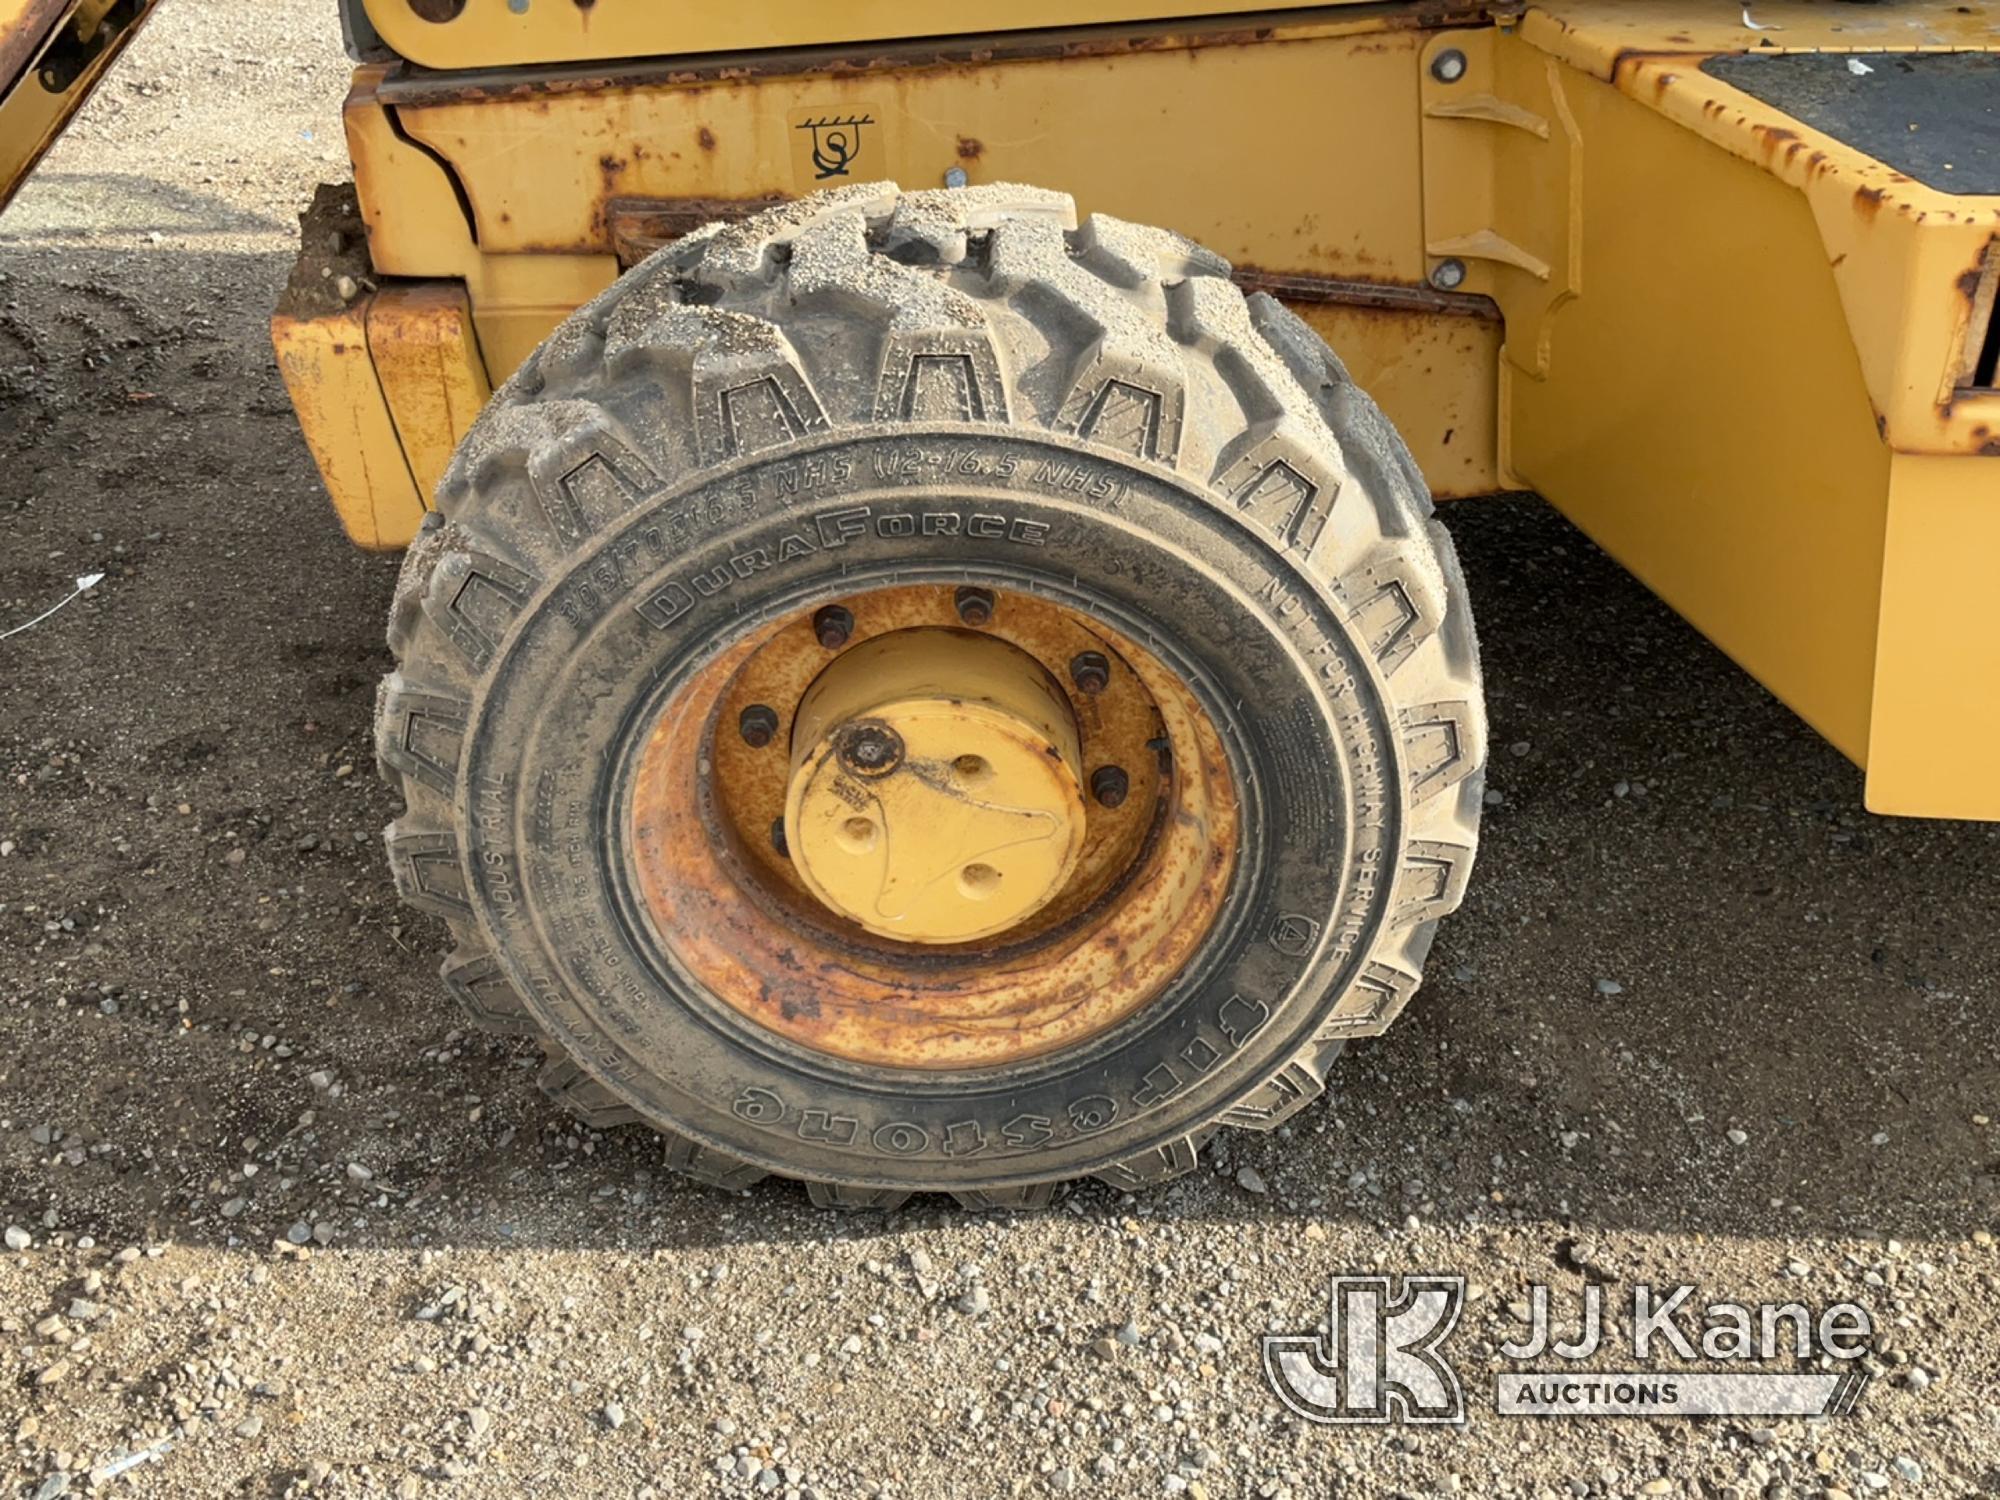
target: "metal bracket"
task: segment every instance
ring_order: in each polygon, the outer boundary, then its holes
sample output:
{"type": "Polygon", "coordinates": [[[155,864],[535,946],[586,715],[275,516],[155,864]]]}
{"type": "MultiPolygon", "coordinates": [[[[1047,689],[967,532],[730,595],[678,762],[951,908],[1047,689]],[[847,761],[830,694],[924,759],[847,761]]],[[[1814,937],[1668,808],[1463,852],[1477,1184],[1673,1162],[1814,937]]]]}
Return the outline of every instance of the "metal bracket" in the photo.
{"type": "Polygon", "coordinates": [[[1448,290],[1487,295],[1499,305],[1506,323],[1505,358],[1515,370],[1539,380],[1548,374],[1553,317],[1558,308],[1581,291],[1582,225],[1581,134],[1566,97],[1560,67],[1552,58],[1496,29],[1438,33],[1424,49],[1422,82],[1425,246],[1432,284],[1448,290]]]}

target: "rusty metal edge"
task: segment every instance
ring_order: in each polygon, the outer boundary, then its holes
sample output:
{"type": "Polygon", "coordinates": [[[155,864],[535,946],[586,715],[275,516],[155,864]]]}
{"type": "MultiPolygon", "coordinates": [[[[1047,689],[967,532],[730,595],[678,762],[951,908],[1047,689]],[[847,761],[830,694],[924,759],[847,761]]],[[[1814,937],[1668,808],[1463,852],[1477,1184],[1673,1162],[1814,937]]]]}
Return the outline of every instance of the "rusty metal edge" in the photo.
{"type": "Polygon", "coordinates": [[[1391,311],[1471,318],[1496,323],[1502,319],[1498,304],[1485,295],[1443,292],[1419,285],[1342,279],[1306,274],[1275,273],[1238,267],[1231,278],[1246,295],[1260,291],[1286,302],[1345,305],[1391,311]]]}
{"type": "Polygon", "coordinates": [[[1488,25],[1518,17],[1524,4],[1443,3],[1439,0],[1390,0],[1380,4],[1301,11],[1251,12],[1203,19],[1075,27],[1024,33],[990,33],[945,39],[929,38],[876,43],[742,52],[630,61],[621,65],[578,63],[546,68],[504,68],[439,72],[401,61],[382,82],[378,95],[386,106],[425,106],[507,100],[592,90],[753,81],[762,78],[819,74],[850,75],[889,71],[1192,50],[1277,40],[1279,31],[1335,21],[1356,30],[1419,30],[1488,25]]]}
{"type": "MultiPolygon", "coordinates": [[[[1231,278],[1246,295],[1261,292],[1288,302],[1339,305],[1435,316],[1465,317],[1497,324],[1502,316],[1496,303],[1485,295],[1443,292],[1420,285],[1335,278],[1303,273],[1281,273],[1238,267],[1231,278]]],[[[611,200],[606,209],[606,228],[623,271],[679,237],[714,220],[736,221],[786,200],[783,194],[767,194],[739,199],[708,197],[672,198],[623,197],[611,200]]]]}
{"type": "Polygon", "coordinates": [[[737,221],[789,200],[786,194],[770,193],[741,198],[706,196],[666,198],[614,197],[605,206],[605,229],[623,272],[658,249],[714,220],[737,221]]]}

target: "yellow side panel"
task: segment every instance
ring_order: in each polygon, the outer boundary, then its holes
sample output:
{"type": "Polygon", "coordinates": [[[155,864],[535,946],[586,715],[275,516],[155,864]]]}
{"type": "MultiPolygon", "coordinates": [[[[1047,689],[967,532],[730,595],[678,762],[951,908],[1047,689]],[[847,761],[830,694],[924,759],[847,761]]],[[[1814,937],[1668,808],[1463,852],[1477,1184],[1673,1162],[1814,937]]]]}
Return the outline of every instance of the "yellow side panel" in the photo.
{"type": "Polygon", "coordinates": [[[399,444],[397,432],[368,352],[366,321],[369,298],[361,298],[339,315],[301,319],[280,314],[272,319],[273,340],[278,363],[304,435],[348,536],[360,547],[381,550],[402,548],[414,537],[425,508],[399,444]]]}
{"type": "Polygon", "coordinates": [[[450,282],[388,285],[373,298],[365,320],[369,351],[417,490],[429,503],[457,446],[492,394],[474,336],[470,305],[463,287],[450,282]]]}
{"type": "MultiPolygon", "coordinates": [[[[907,188],[938,185],[955,169],[970,182],[1021,181],[1072,193],[1080,209],[1172,226],[1231,258],[1243,271],[1418,288],[1424,279],[1417,96],[1422,33],[1360,30],[1359,19],[1343,31],[1322,24],[1261,41],[993,60],[976,66],[881,66],[864,74],[768,72],[750,79],[525,91],[390,79],[381,69],[360,69],[346,115],[374,265],[387,275],[462,278],[467,284],[488,375],[502,381],[564,316],[615,278],[614,203],[722,204],[786,197],[842,182],[897,179],[907,188]],[[801,121],[866,117],[844,175],[820,180],[801,121]],[[1298,99],[1315,98],[1315,136],[1369,142],[1367,151],[1298,149],[1298,99]],[[439,160],[448,162],[478,224],[470,234],[439,160]]],[[[1495,488],[1493,385],[1496,324],[1391,310],[1299,302],[1295,307],[1348,356],[1357,376],[1406,433],[1439,494],[1461,496],[1495,488]]]]}
{"type": "MultiPolygon", "coordinates": [[[[991,63],[975,67],[893,68],[854,74],[774,74],[747,81],[674,83],[454,99],[418,85],[378,85],[404,132],[451,164],[476,216],[478,250],[486,256],[611,253],[607,210],[616,199],[750,199],[888,179],[908,188],[940,187],[954,168],[970,182],[1024,182],[1072,193],[1081,210],[1171,226],[1247,269],[1419,286],[1424,282],[1418,94],[1420,34],[1405,31],[991,63]],[[858,119],[838,175],[820,177],[810,147],[813,120],[858,119]]],[[[367,120],[368,81],[360,79],[348,116],[376,267],[400,275],[463,275],[463,267],[404,261],[432,232],[420,222],[382,236],[375,227],[437,212],[394,201],[394,185],[374,169],[419,154],[367,120]]],[[[409,161],[405,181],[420,183],[438,167],[409,161]]]]}
{"type": "Polygon", "coordinates": [[[1381,407],[1408,445],[1436,499],[1489,495],[1503,486],[1496,464],[1495,371],[1502,334],[1498,320],[1336,303],[1295,303],[1290,305],[1337,353],[1355,380],[1381,407]]]}
{"type": "Polygon", "coordinates": [[[1874,709],[1867,773],[1867,806],[1879,813],[2000,820],[2000,778],[1993,769],[2000,756],[2000,585],[1996,585],[1996,560],[2000,560],[2000,459],[1897,454],[1891,472],[1883,571],[1874,709]]]}
{"type": "Polygon", "coordinates": [[[610,256],[555,255],[541,256],[509,255],[478,257],[468,262],[464,275],[471,295],[479,343],[488,374],[496,384],[511,375],[566,316],[613,283],[619,273],[617,260],[610,256]]]}
{"type": "MultiPolygon", "coordinates": [[[[462,281],[468,291],[484,370],[494,383],[504,380],[567,314],[612,283],[619,269],[607,235],[602,254],[485,254],[473,240],[449,176],[436,160],[401,136],[375,95],[387,69],[372,64],[358,69],[342,113],[374,270],[386,276],[441,278],[462,281]]],[[[545,168],[532,142],[524,142],[521,170],[536,177],[550,196],[578,198],[578,186],[542,176],[545,168]]],[[[515,115],[518,106],[492,105],[495,114],[515,115]]]]}
{"type": "Polygon", "coordinates": [[[1581,294],[1550,313],[1548,375],[1540,379],[1502,364],[1503,460],[1852,759],[1867,761],[1889,451],[1880,441],[1837,290],[1809,204],[1796,191],[1584,74],[1562,67],[1562,88],[1581,134],[1581,294]]]}

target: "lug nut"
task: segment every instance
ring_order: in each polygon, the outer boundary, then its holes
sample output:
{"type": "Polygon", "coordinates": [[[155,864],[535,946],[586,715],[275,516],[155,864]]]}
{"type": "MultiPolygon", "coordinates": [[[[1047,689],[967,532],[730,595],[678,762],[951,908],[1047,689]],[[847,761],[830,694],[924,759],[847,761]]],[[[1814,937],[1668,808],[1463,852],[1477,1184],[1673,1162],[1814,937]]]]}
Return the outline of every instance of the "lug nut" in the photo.
{"type": "Polygon", "coordinates": [[[1075,656],[1069,666],[1074,685],[1083,693],[1093,695],[1103,692],[1109,684],[1109,664],[1107,658],[1098,652],[1087,651],[1075,656]]]}
{"type": "Polygon", "coordinates": [[[894,770],[904,756],[904,745],[899,735],[888,725],[872,721],[861,721],[842,730],[836,749],[844,768],[859,776],[877,777],[894,770]]]}
{"type": "Polygon", "coordinates": [[[995,605],[994,596],[989,590],[970,586],[962,586],[957,589],[955,601],[958,616],[965,625],[977,627],[987,625],[993,617],[995,605]]]}
{"type": "Polygon", "coordinates": [[[813,617],[814,634],[824,649],[836,650],[845,645],[854,629],[854,617],[848,609],[839,605],[828,605],[816,611],[813,617]]]}
{"type": "Polygon", "coordinates": [[[1129,779],[1126,772],[1118,766],[1103,766],[1091,775],[1091,791],[1097,802],[1107,808],[1116,808],[1126,800],[1129,789],[1129,779]]]}
{"type": "Polygon", "coordinates": [[[774,710],[764,704],[752,704],[743,709],[739,717],[739,731],[745,743],[754,748],[762,748],[770,744],[777,731],[778,719],[774,710]]]}
{"type": "Polygon", "coordinates": [[[790,855],[784,821],[782,817],[773,821],[770,830],[770,840],[775,851],[782,857],[789,859],[790,855]]]}

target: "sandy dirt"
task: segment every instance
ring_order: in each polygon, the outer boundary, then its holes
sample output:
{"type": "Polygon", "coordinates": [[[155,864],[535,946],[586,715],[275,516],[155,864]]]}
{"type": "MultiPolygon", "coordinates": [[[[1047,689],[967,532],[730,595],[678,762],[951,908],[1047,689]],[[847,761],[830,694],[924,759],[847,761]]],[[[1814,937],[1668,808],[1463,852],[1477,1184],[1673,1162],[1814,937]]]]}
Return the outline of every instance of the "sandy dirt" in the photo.
{"type": "Polygon", "coordinates": [[[442,931],[396,906],[378,834],[396,808],[372,771],[368,731],[395,561],[351,551],[334,524],[273,366],[264,321],[292,266],[297,210],[344,169],[337,111],[348,68],[320,0],[179,0],[163,10],[0,226],[0,630],[30,618],[101,569],[92,593],[0,646],[0,1389],[0,1488],[8,1495],[1155,1495],[1955,1495],[2000,1492],[1999,1117],[2000,829],[1868,817],[1859,773],[1554,515],[1532,501],[1472,502],[1449,511],[1479,611],[1495,730],[1494,790],[1477,877],[1405,1019],[1342,1061],[1331,1096],[1277,1135],[1224,1137],[1194,1176],[1139,1201],[1084,1185],[1040,1215],[980,1217],[923,1199],[890,1216],[824,1214],[777,1181],[732,1197],[676,1179],[645,1131],[583,1132],[536,1092],[532,1048],[468,1033],[434,975],[442,931]],[[1703,1297],[1856,1299],[1878,1320],[1873,1379],[1853,1416],[1825,1421],[1527,1421],[1491,1411],[1491,1353],[1531,1284],[1701,1283],[1703,1297]],[[1326,1429],[1291,1418],[1263,1385],[1257,1337],[1320,1320],[1333,1271],[1462,1273],[1475,1293],[1454,1347],[1474,1408],[1462,1429],[1326,1429]]]}

